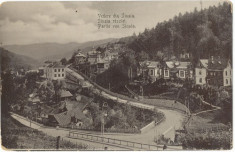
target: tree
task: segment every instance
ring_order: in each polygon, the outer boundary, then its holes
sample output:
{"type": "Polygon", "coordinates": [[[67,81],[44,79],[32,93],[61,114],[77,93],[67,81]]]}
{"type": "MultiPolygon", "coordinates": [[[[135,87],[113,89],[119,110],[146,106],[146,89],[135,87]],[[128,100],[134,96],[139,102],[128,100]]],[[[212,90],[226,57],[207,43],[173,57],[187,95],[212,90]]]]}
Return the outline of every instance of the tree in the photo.
{"type": "Polygon", "coordinates": [[[74,63],[75,61],[75,56],[82,50],[78,49],[76,52],[75,50],[72,56],[69,60],[68,63],[74,63]]]}
{"type": "Polygon", "coordinates": [[[64,81],[56,80],[52,82],[54,83],[53,84],[55,93],[54,95],[55,99],[56,102],[60,102],[61,94],[61,92],[64,88],[65,90],[65,85],[64,81]]]}
{"type": "Polygon", "coordinates": [[[49,101],[53,100],[53,98],[55,93],[54,86],[52,82],[53,81],[46,81],[44,82],[39,86],[38,93],[41,100],[45,102],[49,102],[49,101]]]}
{"type": "Polygon", "coordinates": [[[2,73],[2,91],[1,104],[2,104],[1,106],[2,114],[7,114],[9,112],[10,108],[11,105],[15,103],[16,103],[15,92],[13,76],[10,72],[9,70],[8,72],[4,73],[2,73]]]}
{"type": "Polygon", "coordinates": [[[63,64],[61,65],[66,65],[68,61],[67,60],[66,58],[63,58],[59,61],[63,64]]]}

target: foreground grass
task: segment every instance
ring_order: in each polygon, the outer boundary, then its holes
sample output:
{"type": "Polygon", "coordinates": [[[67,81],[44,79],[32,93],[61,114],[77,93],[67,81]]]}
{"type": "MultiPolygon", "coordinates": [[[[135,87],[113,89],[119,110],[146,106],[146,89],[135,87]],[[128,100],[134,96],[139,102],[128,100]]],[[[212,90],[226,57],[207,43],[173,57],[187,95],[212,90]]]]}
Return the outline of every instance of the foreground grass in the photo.
{"type": "MultiPolygon", "coordinates": [[[[56,148],[56,140],[58,140],[54,137],[49,136],[40,131],[27,127],[21,124],[8,115],[2,115],[1,121],[2,127],[1,125],[2,142],[2,146],[8,149],[40,149],[55,150],[56,148]]],[[[60,141],[60,149],[63,150],[69,149],[72,150],[82,150],[87,149],[87,146],[82,144],[76,145],[70,142],[64,141],[60,141]]]]}

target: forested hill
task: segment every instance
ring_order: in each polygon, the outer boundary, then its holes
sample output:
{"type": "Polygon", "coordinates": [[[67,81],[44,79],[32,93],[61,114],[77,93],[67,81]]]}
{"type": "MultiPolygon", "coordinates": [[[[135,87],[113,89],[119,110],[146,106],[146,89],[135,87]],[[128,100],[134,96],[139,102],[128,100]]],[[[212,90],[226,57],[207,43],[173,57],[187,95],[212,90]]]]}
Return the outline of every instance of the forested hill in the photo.
{"type": "Polygon", "coordinates": [[[150,59],[159,59],[162,53],[163,54],[168,57],[170,53],[177,57],[183,51],[190,52],[193,58],[192,60],[194,64],[199,58],[207,58],[210,56],[215,55],[213,56],[219,55],[219,56],[232,59],[232,21],[231,4],[226,2],[217,6],[212,6],[206,9],[200,10],[195,9],[194,11],[190,13],[180,14],[172,19],[164,22],[158,23],[155,28],[149,29],[145,29],[145,31],[137,36],[134,33],[131,37],[120,39],[121,42],[125,42],[127,46],[133,50],[138,53],[143,51],[149,54],[150,59]]]}
{"type": "Polygon", "coordinates": [[[25,56],[16,54],[4,49],[0,47],[0,54],[1,66],[0,71],[4,71],[8,69],[13,69],[17,70],[22,68],[27,69],[31,69],[36,67],[39,63],[39,62],[35,60],[25,56]]]}

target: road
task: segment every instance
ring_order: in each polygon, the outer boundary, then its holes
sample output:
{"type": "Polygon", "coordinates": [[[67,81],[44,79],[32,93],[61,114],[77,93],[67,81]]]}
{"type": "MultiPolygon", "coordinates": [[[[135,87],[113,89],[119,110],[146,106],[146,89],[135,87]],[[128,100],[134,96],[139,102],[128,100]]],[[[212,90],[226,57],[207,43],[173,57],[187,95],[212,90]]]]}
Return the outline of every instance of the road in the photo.
{"type": "MultiPolygon", "coordinates": [[[[53,127],[44,127],[43,125],[35,123],[30,123],[30,121],[21,116],[12,113],[11,116],[22,124],[31,128],[37,129],[37,130],[41,131],[46,134],[53,137],[57,137],[59,136],[65,140],[69,141],[75,144],[84,144],[88,145],[88,149],[93,150],[103,150],[104,148],[104,144],[96,143],[92,141],[87,141],[79,139],[72,139],[67,137],[69,133],[70,130],[66,129],[62,129],[62,128],[57,129],[53,127]]],[[[125,147],[116,146],[108,145],[106,143],[106,145],[109,149],[110,150],[131,150],[125,147]]]]}
{"type": "MultiPolygon", "coordinates": [[[[165,136],[165,137],[170,138],[173,142],[174,140],[175,134],[174,130],[181,129],[183,121],[186,119],[186,116],[182,113],[178,111],[165,109],[159,108],[157,107],[158,110],[164,113],[166,119],[158,125],[157,126],[152,128],[148,131],[147,132],[136,135],[122,136],[115,136],[115,138],[124,139],[122,140],[127,140],[144,143],[151,144],[155,144],[154,141],[154,136],[157,134],[161,135],[162,134],[166,133],[165,136]]],[[[137,103],[132,101],[126,101],[128,100],[118,98],[103,91],[101,91],[97,88],[96,88],[88,81],[85,82],[90,86],[93,86],[93,92],[102,96],[106,98],[111,99],[120,103],[127,103],[133,106],[151,110],[154,109],[154,106],[141,103],[137,103]]],[[[84,78],[80,75],[74,71],[68,68],[68,69],[65,70],[71,73],[76,73],[75,77],[76,76],[80,76],[77,78],[84,81],[84,78]]],[[[107,137],[111,137],[112,136],[106,135],[107,137]]]]}
{"type": "MultiPolygon", "coordinates": [[[[176,111],[163,109],[159,109],[159,111],[163,112],[165,115],[166,119],[158,125],[157,126],[150,129],[149,131],[139,134],[127,135],[129,136],[123,135],[115,136],[116,139],[120,139],[125,140],[138,142],[148,144],[157,144],[154,142],[154,138],[158,133],[159,135],[169,130],[165,136],[169,138],[171,138],[171,140],[175,140],[174,139],[175,134],[174,129],[180,129],[185,118],[181,113],[176,111]]],[[[105,135],[105,137],[109,137],[110,138],[114,136],[110,135],[105,135]]]]}
{"type": "MultiPolygon", "coordinates": [[[[69,133],[72,130],[67,129],[50,127],[46,127],[40,124],[36,123],[30,123],[30,121],[23,117],[13,113],[12,112],[11,116],[18,121],[24,125],[38,130],[41,131],[50,136],[57,137],[59,136],[65,140],[69,141],[75,144],[80,144],[80,143],[88,145],[88,149],[91,150],[102,150],[105,148],[103,147],[108,147],[108,150],[141,150],[128,147],[116,145],[115,144],[99,143],[93,141],[89,141],[82,139],[75,139],[69,138],[67,137],[69,133]]],[[[129,134],[120,134],[116,133],[112,134],[105,134],[104,136],[117,139],[126,140],[136,142],[151,144],[155,144],[153,141],[153,137],[152,131],[155,129],[150,130],[150,131],[143,134],[133,134],[135,135],[129,134]]],[[[164,129],[166,123],[166,126],[169,122],[170,123],[169,125],[174,122],[167,121],[166,122],[161,124],[158,129],[164,129]]],[[[177,150],[181,150],[182,148],[183,147],[175,146],[168,146],[168,148],[172,148],[170,150],[174,149],[177,150]]],[[[100,135],[96,132],[82,131],[78,131],[76,132],[88,133],[98,135],[100,135]]],[[[169,112],[171,113],[169,114],[175,114],[173,113],[169,112]]],[[[181,123],[176,123],[179,124],[181,123]]]]}

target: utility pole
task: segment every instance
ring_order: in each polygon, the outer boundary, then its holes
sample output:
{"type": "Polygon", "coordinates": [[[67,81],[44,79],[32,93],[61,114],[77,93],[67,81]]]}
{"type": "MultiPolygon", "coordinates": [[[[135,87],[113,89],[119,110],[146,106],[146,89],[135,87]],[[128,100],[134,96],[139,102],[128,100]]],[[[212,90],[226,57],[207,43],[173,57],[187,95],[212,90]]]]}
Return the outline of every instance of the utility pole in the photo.
{"type": "MultiPolygon", "coordinates": [[[[105,122],[105,116],[107,116],[107,114],[104,114],[104,113],[103,109],[106,108],[108,107],[106,106],[108,106],[106,102],[104,102],[102,106],[102,110],[101,108],[102,112],[101,117],[101,132],[102,138],[102,142],[104,142],[104,122],[105,124],[104,120],[105,122]]],[[[103,147],[104,149],[104,145],[103,143],[103,147]]]]}

